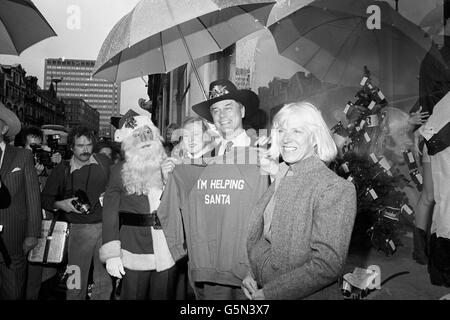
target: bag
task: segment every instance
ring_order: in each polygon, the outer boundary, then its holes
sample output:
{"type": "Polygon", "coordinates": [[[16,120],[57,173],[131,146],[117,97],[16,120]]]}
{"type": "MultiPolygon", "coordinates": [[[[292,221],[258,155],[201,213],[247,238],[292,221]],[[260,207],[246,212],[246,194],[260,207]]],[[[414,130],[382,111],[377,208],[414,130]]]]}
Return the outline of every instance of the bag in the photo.
{"type": "Polygon", "coordinates": [[[41,235],[36,246],[29,252],[28,259],[29,262],[46,264],[58,264],[63,262],[67,248],[67,240],[69,232],[68,223],[63,221],[57,221],[58,216],[56,213],[52,220],[43,220],[42,222],[41,235]]]}

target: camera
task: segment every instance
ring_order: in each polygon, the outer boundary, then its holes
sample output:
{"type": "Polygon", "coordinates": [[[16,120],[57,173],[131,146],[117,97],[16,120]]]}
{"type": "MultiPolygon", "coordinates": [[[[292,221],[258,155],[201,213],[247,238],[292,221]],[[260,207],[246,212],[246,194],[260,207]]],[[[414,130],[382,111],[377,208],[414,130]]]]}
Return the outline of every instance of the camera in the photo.
{"type": "Polygon", "coordinates": [[[79,211],[83,214],[87,215],[91,213],[90,211],[91,207],[90,202],[87,195],[84,191],[79,189],[74,193],[74,197],[76,197],[79,199],[75,199],[71,201],[72,205],[79,211]]]}
{"type": "Polygon", "coordinates": [[[52,150],[52,153],[56,153],[54,152],[59,149],[59,145],[60,135],[58,134],[54,134],[52,135],[48,135],[47,138],[47,143],[48,147],[52,150]]]}
{"type": "Polygon", "coordinates": [[[63,157],[64,153],[59,144],[60,136],[59,134],[47,135],[47,146],[43,146],[35,144],[30,145],[36,164],[37,163],[44,165],[46,168],[51,169],[55,167],[56,163],[52,162],[52,156],[56,153],[60,153],[63,157]]]}
{"type": "Polygon", "coordinates": [[[34,144],[30,145],[33,155],[35,162],[44,165],[45,167],[50,169],[54,167],[54,163],[51,160],[52,152],[50,151],[45,150],[42,146],[34,144]]]}

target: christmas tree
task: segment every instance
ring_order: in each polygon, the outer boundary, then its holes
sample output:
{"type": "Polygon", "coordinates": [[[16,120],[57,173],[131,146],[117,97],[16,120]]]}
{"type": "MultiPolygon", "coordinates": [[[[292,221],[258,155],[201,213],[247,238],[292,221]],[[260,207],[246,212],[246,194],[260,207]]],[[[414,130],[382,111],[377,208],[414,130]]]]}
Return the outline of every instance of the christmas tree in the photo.
{"type": "Polygon", "coordinates": [[[356,94],[353,100],[348,102],[343,110],[349,123],[345,126],[341,121],[332,128],[332,132],[346,138],[348,142],[342,150],[342,155],[335,164],[335,171],[344,178],[354,183],[357,193],[357,214],[352,239],[352,243],[359,246],[370,245],[390,256],[395,252],[398,246],[402,245],[400,238],[413,224],[414,218],[412,210],[405,193],[400,190],[410,182],[409,178],[416,183],[417,188],[421,188],[422,180],[412,152],[408,149],[403,153],[410,173],[410,178],[406,177],[384,157],[380,138],[382,134],[385,117],[384,109],[388,106],[387,100],[379,88],[372,84],[369,71],[365,68],[365,74],[360,84],[361,88],[356,94]]]}

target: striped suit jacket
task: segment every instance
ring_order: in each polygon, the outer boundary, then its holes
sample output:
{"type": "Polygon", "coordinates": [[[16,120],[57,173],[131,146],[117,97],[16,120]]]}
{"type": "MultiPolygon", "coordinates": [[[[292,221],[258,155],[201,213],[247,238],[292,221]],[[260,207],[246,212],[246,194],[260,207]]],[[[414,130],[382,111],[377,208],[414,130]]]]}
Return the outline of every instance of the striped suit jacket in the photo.
{"type": "MultiPolygon", "coordinates": [[[[40,192],[38,178],[34,166],[32,154],[29,150],[6,145],[5,152],[2,165],[0,169],[0,175],[3,183],[9,191],[11,198],[11,203],[7,209],[0,209],[0,225],[3,225],[3,231],[1,235],[10,256],[23,255],[22,245],[25,237],[39,237],[40,233],[42,216],[41,213],[40,192]]],[[[0,262],[3,262],[3,258],[0,253],[0,262]]]]}

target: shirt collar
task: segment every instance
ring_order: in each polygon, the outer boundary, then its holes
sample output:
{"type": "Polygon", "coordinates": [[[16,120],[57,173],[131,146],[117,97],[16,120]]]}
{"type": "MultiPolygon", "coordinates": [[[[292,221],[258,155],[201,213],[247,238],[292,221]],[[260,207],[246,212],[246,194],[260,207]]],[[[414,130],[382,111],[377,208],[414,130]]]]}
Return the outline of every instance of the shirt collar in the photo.
{"type": "Polygon", "coordinates": [[[326,166],[323,161],[319,159],[316,155],[313,155],[309,157],[290,165],[285,164],[282,166],[288,166],[291,171],[296,175],[305,173],[310,172],[316,169],[321,167],[326,166]]]}
{"type": "Polygon", "coordinates": [[[245,147],[250,146],[251,142],[250,138],[244,130],[242,133],[230,140],[227,140],[223,138],[221,140],[221,144],[219,152],[219,156],[223,154],[227,144],[229,141],[233,142],[233,147],[245,147]]]}
{"type": "Polygon", "coordinates": [[[191,154],[190,152],[185,151],[186,157],[189,159],[196,159],[200,158],[213,149],[214,149],[214,145],[212,144],[208,144],[199,152],[195,154],[191,154]]]}
{"type": "Polygon", "coordinates": [[[83,164],[80,164],[74,160],[74,155],[70,160],[70,173],[71,173],[76,170],[80,169],[84,166],[86,165],[97,164],[98,166],[98,163],[94,156],[92,154],[91,157],[90,156],[89,161],[83,164]]]}

